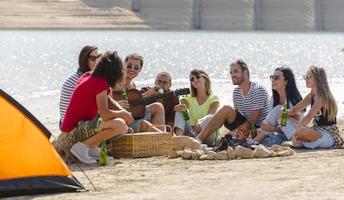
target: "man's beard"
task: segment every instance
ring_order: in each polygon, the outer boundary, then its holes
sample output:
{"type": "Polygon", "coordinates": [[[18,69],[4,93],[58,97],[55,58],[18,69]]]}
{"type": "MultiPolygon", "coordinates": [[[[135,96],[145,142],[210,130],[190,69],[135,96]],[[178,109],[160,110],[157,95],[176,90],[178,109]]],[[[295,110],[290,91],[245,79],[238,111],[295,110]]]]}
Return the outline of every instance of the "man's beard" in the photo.
{"type": "Polygon", "coordinates": [[[233,85],[239,85],[243,82],[243,78],[238,77],[237,79],[236,77],[234,81],[232,78],[233,85]]]}

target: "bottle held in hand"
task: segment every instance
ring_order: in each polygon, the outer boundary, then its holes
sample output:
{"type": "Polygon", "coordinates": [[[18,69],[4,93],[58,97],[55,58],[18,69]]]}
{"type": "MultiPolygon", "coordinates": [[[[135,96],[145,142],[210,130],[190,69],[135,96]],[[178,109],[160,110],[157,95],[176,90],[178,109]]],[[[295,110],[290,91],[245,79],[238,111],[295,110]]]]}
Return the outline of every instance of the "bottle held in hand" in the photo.
{"type": "Polygon", "coordinates": [[[281,109],[281,114],[280,125],[282,126],[286,126],[287,124],[288,118],[287,120],[288,116],[287,104],[284,104],[281,109]]]}
{"type": "MultiPolygon", "coordinates": [[[[122,92],[123,99],[129,102],[128,97],[126,91],[126,89],[123,89],[122,92]]],[[[130,109],[129,105],[127,111],[131,110],[130,109]]]]}
{"type": "Polygon", "coordinates": [[[182,114],[184,120],[186,121],[190,119],[187,109],[187,100],[185,99],[180,99],[181,106],[182,105],[184,105],[182,106],[186,109],[180,113],[182,114]]]}

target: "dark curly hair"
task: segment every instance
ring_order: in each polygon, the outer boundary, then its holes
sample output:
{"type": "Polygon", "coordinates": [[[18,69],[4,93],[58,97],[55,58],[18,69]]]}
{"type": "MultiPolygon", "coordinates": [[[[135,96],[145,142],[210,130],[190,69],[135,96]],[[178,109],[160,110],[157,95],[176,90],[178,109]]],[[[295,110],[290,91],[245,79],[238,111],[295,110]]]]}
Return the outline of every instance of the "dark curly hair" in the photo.
{"type": "Polygon", "coordinates": [[[116,82],[120,81],[123,77],[123,64],[122,59],[118,56],[117,52],[112,52],[108,51],[102,55],[96,65],[92,73],[92,75],[96,77],[100,77],[108,81],[109,86],[112,87],[114,86],[116,82]]]}
{"type": "Polygon", "coordinates": [[[96,46],[95,46],[85,45],[80,52],[79,57],[79,65],[78,72],[82,74],[86,73],[86,72],[90,71],[90,69],[88,65],[88,60],[90,56],[89,56],[91,52],[98,49],[96,46]]]}

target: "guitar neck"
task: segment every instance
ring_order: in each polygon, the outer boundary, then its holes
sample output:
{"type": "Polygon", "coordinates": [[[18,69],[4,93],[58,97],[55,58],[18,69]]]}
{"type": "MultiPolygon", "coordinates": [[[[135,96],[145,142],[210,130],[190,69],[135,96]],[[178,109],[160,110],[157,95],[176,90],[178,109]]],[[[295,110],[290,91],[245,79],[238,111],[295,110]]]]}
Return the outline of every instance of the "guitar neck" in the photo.
{"type": "Polygon", "coordinates": [[[147,105],[152,103],[159,99],[169,97],[174,95],[174,91],[169,91],[171,92],[167,92],[162,94],[155,95],[150,97],[143,98],[144,104],[147,105]]]}

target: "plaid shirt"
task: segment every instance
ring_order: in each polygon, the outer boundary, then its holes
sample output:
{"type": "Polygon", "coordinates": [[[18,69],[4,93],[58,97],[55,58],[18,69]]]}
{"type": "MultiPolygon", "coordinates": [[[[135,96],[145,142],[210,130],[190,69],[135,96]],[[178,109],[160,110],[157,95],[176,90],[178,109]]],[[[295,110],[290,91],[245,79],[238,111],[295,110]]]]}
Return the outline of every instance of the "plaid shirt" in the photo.
{"type": "MultiPolygon", "coordinates": [[[[177,96],[170,96],[172,97],[167,97],[159,100],[156,102],[159,102],[163,104],[165,111],[165,123],[174,123],[175,114],[174,107],[174,106],[179,104],[179,100],[177,96]]],[[[141,91],[141,95],[142,94],[149,90],[151,87],[148,86],[146,87],[141,88],[140,93],[141,91]]],[[[173,91],[171,90],[167,90],[169,91],[164,91],[166,92],[173,91]]]]}

